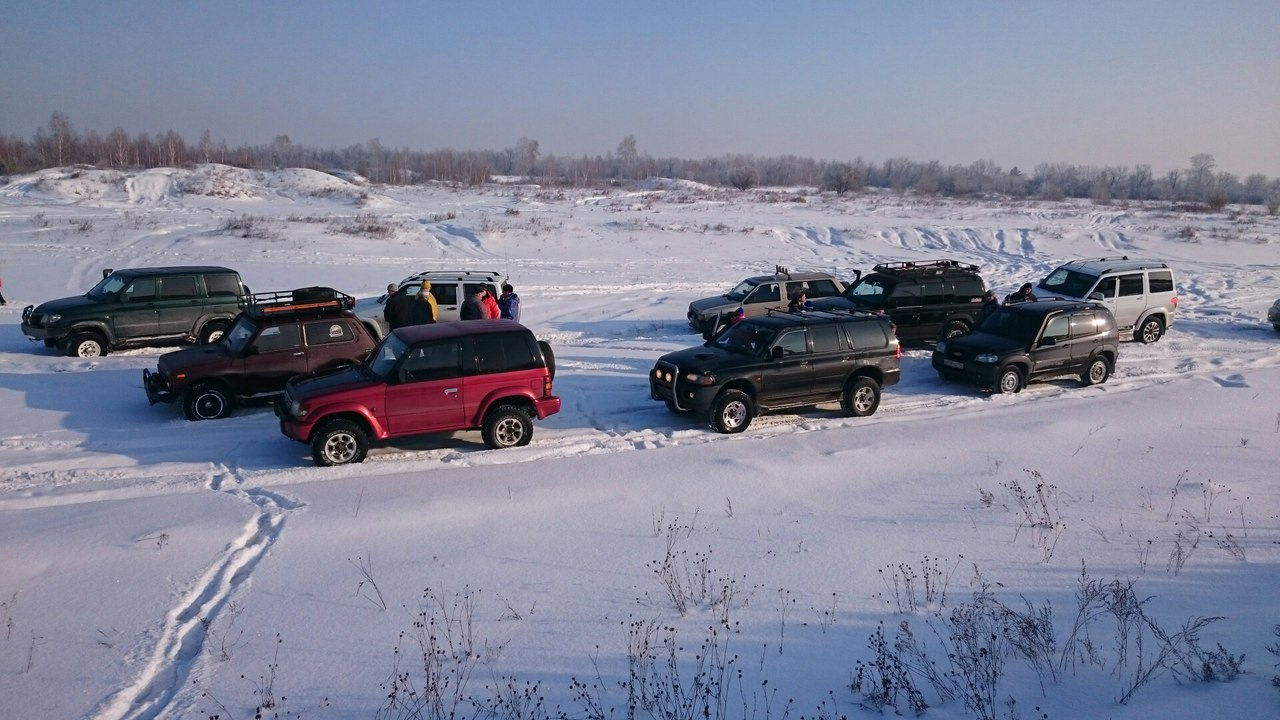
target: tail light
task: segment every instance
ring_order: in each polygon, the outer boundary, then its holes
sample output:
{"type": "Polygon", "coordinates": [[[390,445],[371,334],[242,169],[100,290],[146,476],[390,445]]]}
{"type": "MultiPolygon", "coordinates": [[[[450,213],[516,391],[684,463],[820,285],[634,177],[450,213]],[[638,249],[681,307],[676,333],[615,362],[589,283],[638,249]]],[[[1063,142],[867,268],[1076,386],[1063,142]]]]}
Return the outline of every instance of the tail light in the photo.
{"type": "Polygon", "coordinates": [[[1175,309],[1177,308],[1179,301],[1178,297],[1176,296],[1175,296],[1171,298],[1171,303],[1175,309]]]}
{"type": "Polygon", "coordinates": [[[551,396],[552,390],[552,381],[550,377],[544,377],[543,390],[543,396],[547,397],[551,396]]]}

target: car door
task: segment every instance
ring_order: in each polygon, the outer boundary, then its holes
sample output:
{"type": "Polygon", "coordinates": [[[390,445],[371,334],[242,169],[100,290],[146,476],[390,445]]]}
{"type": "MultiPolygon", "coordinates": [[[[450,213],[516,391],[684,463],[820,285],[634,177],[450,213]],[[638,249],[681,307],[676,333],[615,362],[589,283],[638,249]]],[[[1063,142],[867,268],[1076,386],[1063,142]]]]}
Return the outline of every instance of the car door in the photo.
{"type": "Polygon", "coordinates": [[[1103,331],[1106,323],[1093,312],[1089,311],[1072,313],[1069,320],[1071,338],[1070,343],[1072,364],[1080,369],[1097,353],[1103,343],[1103,331]]]}
{"type": "Polygon", "coordinates": [[[534,397],[542,396],[545,372],[537,354],[539,350],[533,336],[526,332],[479,335],[470,338],[463,344],[464,360],[464,381],[463,398],[466,417],[479,423],[483,402],[497,394],[508,395],[517,388],[534,397]]]}
{"type": "Polygon", "coordinates": [[[1032,376],[1058,374],[1071,365],[1072,352],[1070,340],[1070,329],[1069,316],[1065,314],[1052,315],[1046,322],[1034,345],[1030,351],[1032,376]]]}
{"type": "Polygon", "coordinates": [[[786,307],[786,302],[782,298],[780,283],[776,282],[766,282],[758,285],[744,298],[742,306],[747,317],[764,316],[769,309],[778,309],[786,307]]]}
{"type": "Polygon", "coordinates": [[[848,340],[837,324],[817,324],[809,326],[809,334],[812,345],[812,390],[813,394],[830,395],[839,392],[843,387],[845,381],[855,365],[854,358],[855,353],[848,340]]]}
{"type": "Polygon", "coordinates": [[[343,365],[349,365],[361,360],[368,353],[359,353],[356,348],[357,335],[350,320],[346,318],[330,318],[304,322],[301,327],[306,354],[306,372],[317,373],[343,365]]]}
{"type": "Polygon", "coordinates": [[[464,424],[464,409],[461,340],[457,338],[424,342],[410,348],[401,359],[393,375],[393,381],[386,386],[385,401],[388,432],[398,436],[458,428],[464,424]]]}
{"type": "Polygon", "coordinates": [[[782,330],[768,350],[772,359],[762,373],[760,400],[766,404],[797,399],[812,393],[813,375],[812,357],[809,348],[806,327],[797,327],[782,330]]]}
{"type": "MultiPolygon", "coordinates": [[[[919,326],[920,319],[923,308],[923,288],[919,282],[905,280],[896,284],[886,300],[886,309],[891,320],[897,327],[897,333],[900,340],[907,342],[919,340],[925,337],[919,326]]],[[[931,340],[937,333],[928,335],[931,340]]]]}
{"type": "Polygon", "coordinates": [[[1147,306],[1145,280],[1145,274],[1141,272],[1121,274],[1118,278],[1118,289],[1112,312],[1118,325],[1122,327],[1131,327],[1135,325],[1147,306]]]}
{"type": "Polygon", "coordinates": [[[241,391],[243,395],[256,395],[281,391],[290,378],[307,372],[307,360],[298,324],[287,323],[263,327],[250,343],[242,360],[241,391]]]}
{"type": "Polygon", "coordinates": [[[156,305],[158,282],[156,277],[137,277],[120,290],[119,297],[120,306],[111,316],[114,332],[119,339],[127,339],[154,336],[158,334],[158,316],[156,305]]]}
{"type": "Polygon", "coordinates": [[[159,278],[158,298],[156,302],[158,334],[165,335],[176,335],[193,334],[195,324],[201,315],[203,303],[195,274],[166,276],[159,278]]]}

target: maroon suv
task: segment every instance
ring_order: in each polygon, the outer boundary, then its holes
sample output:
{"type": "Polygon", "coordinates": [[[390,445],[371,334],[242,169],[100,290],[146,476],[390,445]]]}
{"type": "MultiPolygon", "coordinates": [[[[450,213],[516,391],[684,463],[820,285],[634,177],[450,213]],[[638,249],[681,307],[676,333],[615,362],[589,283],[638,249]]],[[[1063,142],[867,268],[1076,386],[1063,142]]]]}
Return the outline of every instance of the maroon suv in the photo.
{"type": "Polygon", "coordinates": [[[372,441],[429,433],[480,429],[485,445],[494,449],[527,445],[532,437],[532,418],[542,419],[559,411],[562,400],[551,393],[555,362],[549,345],[536,339],[530,330],[510,319],[437,323],[399,328],[387,336],[365,363],[319,377],[289,382],[277,407],[282,434],[310,445],[315,464],[322,466],[362,462],[372,441]]]}
{"type": "Polygon", "coordinates": [[[304,288],[296,290],[254,294],[241,297],[242,311],[216,344],[191,347],[161,355],[155,371],[143,370],[143,385],[150,403],[182,401],[186,417],[192,421],[227,417],[237,404],[253,398],[265,398],[280,394],[290,378],[320,373],[364,361],[377,343],[353,312],[354,298],[329,288],[304,288]]]}

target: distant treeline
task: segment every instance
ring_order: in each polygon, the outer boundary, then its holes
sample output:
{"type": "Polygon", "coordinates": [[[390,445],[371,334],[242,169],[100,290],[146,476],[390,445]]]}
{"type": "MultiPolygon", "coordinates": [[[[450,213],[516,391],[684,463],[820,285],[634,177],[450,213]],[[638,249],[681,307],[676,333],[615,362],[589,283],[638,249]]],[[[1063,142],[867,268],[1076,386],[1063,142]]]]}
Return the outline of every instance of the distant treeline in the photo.
{"type": "Polygon", "coordinates": [[[641,154],[632,135],[622,139],[616,150],[605,155],[563,156],[541,152],[538,141],[522,137],[512,149],[470,151],[391,149],[377,139],[340,149],[314,148],[292,143],[287,135],[277,135],[270,144],[229,146],[225,141],[214,141],[207,129],[194,145],[172,130],[154,136],[146,132],[131,135],[119,126],[105,135],[93,130],[77,132],[65,115],[56,111],[31,140],[0,133],[0,174],[29,172],[43,168],[82,164],[119,169],[187,166],[198,163],[219,163],[249,169],[294,167],[355,172],[376,183],[410,184],[434,181],[479,185],[496,176],[526,177],[547,185],[583,186],[660,177],[747,189],[757,186],[807,186],[844,194],[868,188],[882,188],[925,195],[1029,197],[1047,199],[1088,198],[1095,201],[1158,200],[1193,203],[1215,210],[1231,203],[1266,205],[1273,214],[1280,208],[1280,182],[1257,173],[1244,178],[1217,170],[1213,155],[1198,154],[1190,158],[1190,167],[1156,176],[1149,166],[1080,166],[1062,163],[1040,163],[1028,173],[1016,167],[1006,170],[988,160],[953,166],[898,157],[878,163],[861,160],[831,161],[795,156],[726,155],[701,159],[657,158],[641,154]]]}

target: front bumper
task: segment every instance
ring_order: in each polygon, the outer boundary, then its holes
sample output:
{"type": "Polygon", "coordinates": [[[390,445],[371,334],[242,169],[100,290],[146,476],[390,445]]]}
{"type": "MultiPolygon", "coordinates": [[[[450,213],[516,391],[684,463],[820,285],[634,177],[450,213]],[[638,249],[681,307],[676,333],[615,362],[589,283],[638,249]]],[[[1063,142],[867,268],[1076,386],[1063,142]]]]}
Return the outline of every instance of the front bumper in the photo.
{"type": "Polygon", "coordinates": [[[659,362],[649,374],[651,399],[666,402],[682,412],[692,412],[705,413],[709,411],[718,390],[718,386],[704,386],[680,381],[680,369],[672,364],[659,362]]]}
{"type": "Polygon", "coordinates": [[[150,404],[153,405],[159,402],[172,403],[177,399],[177,394],[173,392],[166,377],[158,371],[154,373],[147,369],[143,369],[143,386],[150,404]]]}
{"type": "Polygon", "coordinates": [[[939,353],[935,352],[932,357],[932,367],[941,374],[960,379],[985,389],[990,389],[996,386],[999,365],[995,363],[980,363],[975,361],[958,359],[953,357],[946,357],[939,353]]]}

